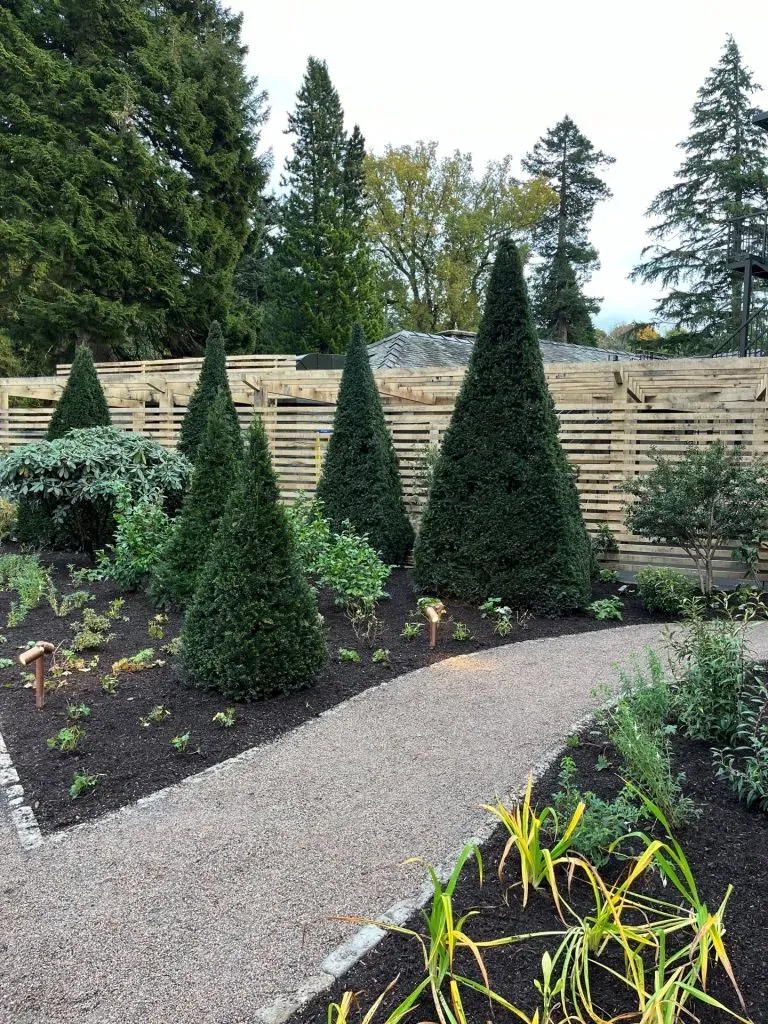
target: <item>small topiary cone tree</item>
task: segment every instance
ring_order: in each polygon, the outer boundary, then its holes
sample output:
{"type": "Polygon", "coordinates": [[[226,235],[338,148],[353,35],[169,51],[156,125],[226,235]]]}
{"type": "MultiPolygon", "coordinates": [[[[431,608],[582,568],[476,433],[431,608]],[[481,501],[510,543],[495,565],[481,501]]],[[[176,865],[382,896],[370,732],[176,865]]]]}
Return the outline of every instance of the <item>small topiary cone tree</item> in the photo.
{"type": "Polygon", "coordinates": [[[206,431],[198,452],[189,488],[184,498],[176,529],[161,554],[159,563],[149,588],[150,596],[160,605],[181,609],[186,608],[193,596],[200,571],[204,564],[230,490],[241,468],[242,446],[239,431],[235,429],[227,412],[228,398],[221,389],[210,408],[206,431]]]}
{"type": "Polygon", "coordinates": [[[347,518],[357,532],[367,534],[370,543],[390,563],[402,563],[413,545],[413,530],[405,509],[397,459],[374,380],[361,327],[356,324],[352,332],[340,385],[333,429],[317,493],[324,503],[324,514],[337,530],[347,518]]]}
{"type": "Polygon", "coordinates": [[[547,385],[518,252],[511,240],[500,244],[490,280],[484,314],[464,381],[436,468],[414,554],[414,573],[418,588],[439,596],[452,596],[475,602],[494,596],[510,606],[544,614],[558,614],[583,606],[590,600],[591,547],[581,514],[573,476],[559,442],[557,417],[547,385]]]}
{"type": "MultiPolygon", "coordinates": [[[[46,434],[47,441],[59,439],[73,429],[112,425],[108,405],[96,371],[90,350],[85,346],[79,346],[76,351],[67,382],[53,412],[46,434]]],[[[56,506],[54,501],[43,498],[36,500],[25,498],[19,504],[15,535],[20,543],[35,545],[45,545],[56,543],[57,530],[52,517],[56,506]]]]}
{"type": "Polygon", "coordinates": [[[181,427],[177,448],[194,463],[200,445],[205,434],[209,411],[219,391],[223,390],[227,397],[226,415],[233,423],[240,438],[240,428],[236,410],[232,399],[227,376],[226,355],[223,336],[218,321],[213,321],[210,326],[202,368],[181,427]]]}
{"type": "Polygon", "coordinates": [[[182,635],[183,658],[189,681],[198,687],[217,690],[228,698],[245,700],[260,699],[306,686],[326,660],[327,652],[315,597],[299,565],[271,463],[264,429],[259,418],[255,418],[249,432],[249,443],[238,479],[234,483],[185,620],[182,635]]]}

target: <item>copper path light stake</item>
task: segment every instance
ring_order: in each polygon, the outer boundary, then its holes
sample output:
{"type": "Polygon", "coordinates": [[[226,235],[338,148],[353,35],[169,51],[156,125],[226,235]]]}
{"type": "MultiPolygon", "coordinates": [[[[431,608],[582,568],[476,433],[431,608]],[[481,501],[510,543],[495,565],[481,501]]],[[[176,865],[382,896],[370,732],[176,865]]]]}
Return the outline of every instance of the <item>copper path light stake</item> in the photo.
{"type": "Polygon", "coordinates": [[[445,612],[445,608],[441,601],[440,603],[428,605],[425,610],[425,615],[429,624],[429,643],[430,649],[435,649],[437,641],[437,631],[439,623],[445,612]]]}
{"type": "Polygon", "coordinates": [[[21,665],[25,667],[35,661],[35,696],[36,706],[39,711],[45,704],[45,655],[53,653],[55,647],[51,642],[37,641],[35,645],[22,653],[18,659],[21,665]]]}

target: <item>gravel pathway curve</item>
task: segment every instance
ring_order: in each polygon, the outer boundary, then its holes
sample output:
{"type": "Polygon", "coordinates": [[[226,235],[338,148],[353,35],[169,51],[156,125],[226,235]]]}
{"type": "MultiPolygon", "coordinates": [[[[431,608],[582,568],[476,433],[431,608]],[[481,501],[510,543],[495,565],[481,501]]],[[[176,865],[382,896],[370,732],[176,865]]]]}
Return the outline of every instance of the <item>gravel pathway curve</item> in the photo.
{"type": "MultiPolygon", "coordinates": [[[[12,1024],[241,1024],[278,996],[294,990],[350,930],[325,919],[338,914],[374,915],[417,889],[421,874],[401,862],[416,853],[437,864],[473,832],[484,817],[477,805],[522,784],[541,755],[565,740],[574,723],[593,708],[592,687],[613,677],[612,665],[657,639],[658,626],[635,626],[513,645],[450,660],[407,674],[366,692],[265,747],[253,749],[214,770],[188,779],[153,799],[66,833],[24,853],[0,806],[0,1023],[12,1024]]],[[[767,622],[754,629],[754,646],[768,658],[767,622]]]]}

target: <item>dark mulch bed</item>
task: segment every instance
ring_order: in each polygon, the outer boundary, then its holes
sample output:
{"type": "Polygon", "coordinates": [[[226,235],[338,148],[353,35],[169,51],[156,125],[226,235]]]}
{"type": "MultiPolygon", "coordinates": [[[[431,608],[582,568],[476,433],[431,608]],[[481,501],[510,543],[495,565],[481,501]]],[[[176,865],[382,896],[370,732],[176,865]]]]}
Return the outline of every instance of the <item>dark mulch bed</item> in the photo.
{"type": "MultiPolygon", "coordinates": [[[[685,788],[702,813],[697,820],[679,829],[677,835],[690,861],[701,896],[714,912],[731,884],[735,887],[726,911],[727,948],[751,1018],[757,1024],[768,1021],[768,930],[765,925],[768,908],[768,817],[740,806],[727,786],[714,778],[709,749],[704,745],[675,738],[674,751],[678,767],[686,772],[685,788]]],[[[496,869],[509,833],[499,828],[482,848],[484,879],[480,886],[476,866],[471,861],[465,867],[453,901],[455,919],[472,909],[481,911],[465,928],[472,939],[483,940],[561,927],[549,895],[535,891],[523,910],[519,887],[508,888],[519,878],[514,857],[508,862],[505,885],[499,882],[496,869]]],[[[337,1002],[346,989],[360,995],[352,1020],[357,1023],[379,994],[399,975],[397,986],[387,998],[376,1019],[380,1020],[422,980],[420,950],[412,939],[390,934],[336,985],[291,1019],[291,1024],[326,1024],[328,1002],[337,1002]]],[[[492,988],[531,1015],[537,1003],[533,980],[540,975],[541,954],[548,948],[554,953],[557,942],[538,941],[483,952],[492,988]]],[[[579,786],[607,797],[618,791],[619,781],[610,771],[595,771],[596,755],[610,751],[595,731],[586,731],[578,748],[564,751],[577,761],[579,786]]],[[[516,1019],[502,1009],[491,1010],[486,999],[464,991],[464,1000],[470,1022],[516,1019]]],[[[609,1016],[630,1009],[619,1003],[613,983],[598,982],[592,995],[609,1016]]],[[[713,972],[708,991],[731,1009],[741,1010],[721,968],[713,972]]],[[[559,760],[535,786],[535,804],[544,806],[558,786],[559,760]]],[[[703,1024],[723,1024],[732,1018],[714,1009],[695,1004],[690,1006],[703,1024]]],[[[675,897],[653,877],[646,891],[667,899],[675,897]]],[[[435,1020],[429,999],[414,1014],[413,1020],[435,1020]]],[[[477,972],[466,957],[457,961],[464,974],[477,978],[477,972]]],[[[605,878],[616,878],[621,869],[615,861],[602,869],[605,878]]],[[[423,932],[422,922],[414,918],[409,925],[423,932]]],[[[574,905],[582,902],[575,893],[574,905]]]]}
{"type": "MultiPolygon", "coordinates": [[[[237,725],[227,730],[212,723],[212,715],[230,703],[215,694],[186,687],[179,658],[162,653],[159,648],[180,632],[182,618],[171,614],[163,640],[150,639],[147,626],[157,610],[140,594],[123,594],[107,583],[83,584],[97,599],[88,606],[102,613],[115,597],[126,597],[123,613],[130,621],[114,623],[115,638],[98,651],[99,665],[86,673],[74,672],[61,687],[48,689],[46,708],[40,713],[17,665],[0,671],[0,727],[29,800],[45,832],[97,817],[247,749],[268,742],[319,713],[384,680],[445,658],[511,642],[652,621],[636,596],[624,595],[624,622],[598,622],[584,612],[557,619],[534,619],[504,640],[493,634],[492,623],[472,607],[451,601],[436,651],[429,651],[426,632],[411,642],[399,637],[405,621],[415,617],[416,602],[408,569],[396,570],[386,585],[391,598],[379,606],[384,628],[377,644],[390,650],[391,666],[371,663],[371,650],[360,645],[346,618],[326,593],[320,593],[320,609],[325,618],[331,660],[311,688],[256,704],[237,704],[237,725]],[[121,675],[118,692],[112,697],[103,692],[99,682],[117,659],[132,655],[150,646],[166,664],[141,672],[121,675]],[[65,754],[47,749],[46,740],[66,724],[66,706],[85,702],[92,714],[80,723],[87,733],[75,752],[65,754]],[[101,775],[98,786],[73,801],[67,794],[75,769],[101,775]],[[144,728],[138,720],[156,705],[165,705],[173,713],[160,724],[144,728]],[[452,621],[465,622],[474,638],[463,642],[451,640],[452,621]],[[171,737],[191,731],[188,752],[178,754],[170,748],[171,737]],[[361,663],[338,662],[338,648],[355,648],[361,653],[361,663]]],[[[18,628],[4,628],[11,596],[0,592],[0,631],[8,638],[0,656],[15,658],[32,640],[47,640],[66,648],[72,636],[70,626],[80,612],[58,619],[44,600],[18,628]]],[[[53,554],[41,556],[43,563],[53,565],[52,579],[62,593],[73,589],[67,567],[73,556],[53,554]]],[[[597,584],[595,598],[616,593],[616,585],[597,584]]]]}

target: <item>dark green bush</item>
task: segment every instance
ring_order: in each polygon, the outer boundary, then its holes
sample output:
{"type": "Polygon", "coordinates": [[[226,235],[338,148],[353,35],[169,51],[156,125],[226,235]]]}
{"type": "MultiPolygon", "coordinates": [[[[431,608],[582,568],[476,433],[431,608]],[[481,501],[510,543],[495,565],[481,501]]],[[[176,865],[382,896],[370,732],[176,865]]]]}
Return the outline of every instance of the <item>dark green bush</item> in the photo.
{"type": "Polygon", "coordinates": [[[355,532],[367,536],[371,545],[380,552],[386,562],[401,564],[413,545],[413,530],[405,510],[397,458],[386,423],[360,326],[355,324],[349,345],[339,391],[333,429],[317,493],[324,505],[324,514],[338,532],[348,520],[355,532]]]}
{"type": "Polygon", "coordinates": [[[414,573],[417,586],[428,593],[458,597],[478,604],[491,594],[499,597],[504,605],[555,615],[586,606],[590,600],[590,579],[595,563],[579,506],[574,479],[559,441],[556,412],[546,384],[537,335],[532,323],[520,259],[513,242],[501,243],[489,284],[484,316],[454,413],[441,448],[414,553],[414,573]]]}
{"type": "Polygon", "coordinates": [[[686,575],[678,570],[662,567],[645,567],[637,572],[635,582],[640,596],[647,610],[651,613],[678,615],[682,613],[686,605],[696,594],[697,587],[686,575]]]}
{"type": "Polygon", "coordinates": [[[223,391],[227,397],[226,414],[237,434],[238,442],[242,445],[240,429],[237,413],[232,399],[227,375],[225,346],[220,326],[217,321],[213,321],[210,326],[202,368],[181,427],[177,450],[194,462],[205,434],[209,413],[219,391],[223,391]]]}
{"type": "Polygon", "coordinates": [[[182,634],[183,659],[189,681],[198,687],[217,690],[232,699],[259,699],[307,685],[328,657],[315,597],[299,563],[270,460],[267,441],[260,418],[253,419],[241,474],[235,481],[190,606],[182,634]]]}

